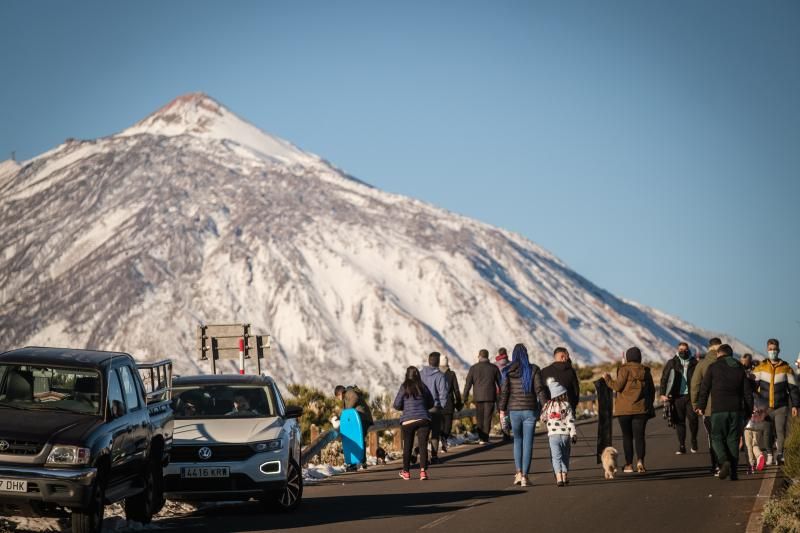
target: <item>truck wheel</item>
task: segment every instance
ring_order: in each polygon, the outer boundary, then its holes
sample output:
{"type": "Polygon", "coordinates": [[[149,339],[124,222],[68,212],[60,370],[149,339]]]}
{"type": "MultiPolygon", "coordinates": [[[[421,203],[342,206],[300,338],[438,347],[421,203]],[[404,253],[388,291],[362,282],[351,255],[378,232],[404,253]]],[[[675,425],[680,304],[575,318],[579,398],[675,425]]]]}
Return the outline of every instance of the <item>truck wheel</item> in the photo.
{"type": "Polygon", "coordinates": [[[302,469],[294,459],[290,457],[288,463],[286,484],[283,490],[273,495],[271,502],[271,507],[282,512],[290,512],[295,510],[301,503],[303,491],[303,486],[302,469]]]}
{"type": "Polygon", "coordinates": [[[153,511],[157,508],[154,468],[151,464],[145,471],[143,476],[144,490],[135,496],[126,498],[124,505],[126,519],[144,524],[150,523],[155,512],[153,511]]]}
{"type": "Polygon", "coordinates": [[[105,503],[105,481],[99,476],[94,485],[93,490],[92,497],[88,507],[84,509],[73,509],[71,515],[71,524],[73,533],[100,533],[102,529],[105,503]]]}

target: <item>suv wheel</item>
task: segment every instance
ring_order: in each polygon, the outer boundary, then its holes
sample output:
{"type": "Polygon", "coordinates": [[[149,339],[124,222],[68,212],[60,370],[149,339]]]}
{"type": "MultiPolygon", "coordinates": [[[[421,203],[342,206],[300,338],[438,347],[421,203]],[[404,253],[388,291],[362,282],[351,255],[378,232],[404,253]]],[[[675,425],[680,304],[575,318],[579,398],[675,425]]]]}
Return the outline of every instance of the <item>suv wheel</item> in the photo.
{"type": "Polygon", "coordinates": [[[143,478],[144,490],[136,496],[126,498],[124,504],[126,520],[149,524],[159,502],[155,500],[161,496],[156,494],[155,477],[153,464],[151,464],[145,471],[143,478]]]}
{"type": "Polygon", "coordinates": [[[99,476],[94,484],[91,500],[88,507],[83,509],[73,509],[71,515],[71,525],[73,533],[101,533],[104,514],[105,502],[105,480],[99,476]]]}
{"type": "Polygon", "coordinates": [[[303,486],[302,469],[294,459],[290,457],[288,461],[286,484],[283,490],[273,495],[269,500],[270,506],[280,511],[285,512],[294,511],[301,503],[303,491],[303,486]]]}

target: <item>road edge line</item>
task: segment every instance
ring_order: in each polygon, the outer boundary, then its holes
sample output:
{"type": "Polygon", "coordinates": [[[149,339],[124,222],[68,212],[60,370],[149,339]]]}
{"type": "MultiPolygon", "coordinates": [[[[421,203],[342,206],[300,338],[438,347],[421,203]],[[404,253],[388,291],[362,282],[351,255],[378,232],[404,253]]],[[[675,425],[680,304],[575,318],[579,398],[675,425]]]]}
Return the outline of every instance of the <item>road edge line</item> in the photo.
{"type": "Polygon", "coordinates": [[[763,520],[763,511],[766,504],[771,497],[774,489],[774,485],[780,468],[776,468],[770,475],[765,476],[761,483],[758,493],[756,495],[754,503],[750,513],[746,528],[745,533],[761,533],[764,527],[763,520]]]}

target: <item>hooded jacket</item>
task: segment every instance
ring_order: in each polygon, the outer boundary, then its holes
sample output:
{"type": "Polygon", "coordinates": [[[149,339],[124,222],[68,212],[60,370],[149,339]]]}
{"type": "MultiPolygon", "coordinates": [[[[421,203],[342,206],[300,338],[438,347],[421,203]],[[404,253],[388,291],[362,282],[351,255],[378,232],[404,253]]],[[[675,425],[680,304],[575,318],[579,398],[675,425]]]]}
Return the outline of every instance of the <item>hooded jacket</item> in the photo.
{"type": "MultiPolygon", "coordinates": [[[[698,401],[701,385],[706,372],[711,365],[716,362],[716,348],[713,348],[708,351],[703,359],[695,366],[690,383],[690,400],[694,409],[699,408],[698,401]]],[[[712,414],[713,399],[709,397],[704,412],[706,417],[712,414]]]]}
{"type": "Polygon", "coordinates": [[[420,372],[422,382],[430,391],[434,400],[434,406],[440,409],[444,408],[447,402],[447,385],[444,374],[440,371],[438,367],[424,366],[420,372]]]}
{"type": "MultiPolygon", "coordinates": [[[[680,387],[683,374],[683,363],[681,358],[677,354],[665,364],[660,381],[660,386],[661,394],[674,398],[680,397],[680,387]],[[669,382],[671,371],[673,375],[672,385],[670,390],[667,389],[669,382]]],[[[688,390],[687,394],[692,398],[691,392],[692,388],[691,386],[693,374],[698,363],[695,358],[690,356],[687,368],[687,374],[685,378],[687,382],[688,390]]]]}
{"type": "Polygon", "coordinates": [[[775,365],[769,360],[762,361],[753,371],[756,381],[758,396],[772,409],[786,407],[800,407],[800,390],[797,385],[794,373],[790,365],[785,361],[778,359],[775,365]]]}
{"type": "Polygon", "coordinates": [[[540,411],[543,405],[548,399],[542,379],[542,374],[538,366],[531,363],[531,368],[532,372],[531,377],[532,381],[531,392],[527,394],[524,390],[522,379],[522,372],[519,362],[513,362],[509,368],[507,374],[507,379],[503,380],[499,403],[499,411],[517,411],[530,410],[536,412],[540,411]]]}
{"type": "Polygon", "coordinates": [[[614,416],[636,415],[645,414],[652,408],[655,396],[655,389],[650,369],[638,362],[627,362],[619,367],[616,379],[606,378],[606,382],[617,394],[614,404],[614,416]]]}
{"type": "Polygon", "coordinates": [[[575,370],[570,361],[568,360],[563,362],[557,361],[542,369],[542,379],[545,384],[550,377],[567,389],[569,403],[573,410],[576,410],[580,397],[580,387],[578,378],[575,370]]]}
{"type": "Polygon", "coordinates": [[[715,412],[719,413],[726,412],[734,412],[742,414],[748,419],[753,412],[753,394],[751,382],[747,377],[744,367],[730,356],[722,356],[710,365],[703,378],[697,403],[699,409],[704,409],[710,396],[714,396],[715,412]]]}

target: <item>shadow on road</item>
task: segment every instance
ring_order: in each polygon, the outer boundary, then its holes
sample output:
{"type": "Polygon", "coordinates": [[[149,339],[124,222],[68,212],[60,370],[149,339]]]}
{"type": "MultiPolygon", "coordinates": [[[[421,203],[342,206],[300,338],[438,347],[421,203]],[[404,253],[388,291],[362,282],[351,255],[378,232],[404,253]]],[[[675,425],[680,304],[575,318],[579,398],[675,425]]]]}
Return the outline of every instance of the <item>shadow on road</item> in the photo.
{"type": "Polygon", "coordinates": [[[445,512],[449,513],[469,508],[476,508],[490,501],[518,494],[523,491],[479,491],[466,491],[422,492],[366,495],[362,494],[329,496],[304,499],[300,509],[293,514],[266,513],[258,502],[252,502],[222,505],[206,508],[182,518],[160,521],[156,524],[159,529],[180,530],[196,527],[202,527],[210,531],[225,531],[230,533],[263,529],[268,524],[269,529],[294,529],[319,525],[334,526],[339,523],[399,517],[424,516],[445,512]]]}

